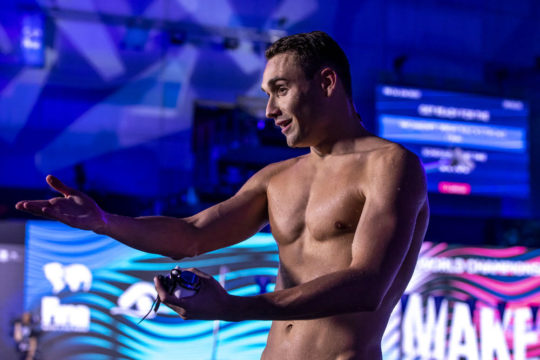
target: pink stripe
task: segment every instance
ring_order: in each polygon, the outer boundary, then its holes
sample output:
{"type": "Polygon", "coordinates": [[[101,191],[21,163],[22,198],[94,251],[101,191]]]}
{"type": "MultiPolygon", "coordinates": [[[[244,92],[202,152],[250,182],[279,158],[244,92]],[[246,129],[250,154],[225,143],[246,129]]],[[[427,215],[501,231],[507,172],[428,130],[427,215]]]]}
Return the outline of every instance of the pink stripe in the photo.
{"type": "Polygon", "coordinates": [[[540,277],[532,277],[526,278],[517,282],[507,283],[508,282],[503,282],[486,277],[478,275],[470,274],[463,274],[463,277],[488,288],[506,295],[518,295],[535,289],[540,287],[540,277]]]}
{"type": "MultiPolygon", "coordinates": [[[[483,301],[495,308],[502,299],[492,294],[481,289],[477,288],[472,285],[464,283],[460,283],[455,287],[467,292],[471,296],[483,301]]],[[[508,303],[507,308],[529,307],[529,305],[536,304],[540,299],[539,294],[533,294],[535,295],[524,298],[522,298],[518,301],[514,300],[508,303]]]]}
{"type": "Polygon", "coordinates": [[[495,296],[483,290],[473,286],[467,283],[459,283],[459,287],[455,286],[471,295],[471,297],[473,297],[484,300],[486,302],[491,305],[495,306],[499,301],[499,299],[495,296]]]}
{"type": "Polygon", "coordinates": [[[532,349],[527,349],[526,356],[527,359],[532,358],[530,357],[540,356],[540,349],[536,348],[532,349]]]}
{"type": "Polygon", "coordinates": [[[493,249],[477,247],[461,247],[456,249],[452,249],[448,251],[443,255],[446,257],[461,256],[466,255],[481,256],[499,258],[504,258],[511,257],[523,254],[527,252],[527,248],[523,246],[516,246],[512,247],[499,249],[493,249]]]}
{"type": "MultiPolygon", "coordinates": [[[[496,307],[497,303],[504,300],[503,299],[483,290],[478,288],[471,284],[458,282],[457,281],[453,283],[453,288],[462,290],[468,293],[471,297],[475,297],[485,302],[491,306],[496,307]]],[[[540,293],[534,293],[529,296],[520,298],[521,299],[515,299],[508,303],[507,308],[511,308],[526,307],[533,305],[540,304],[540,293]]],[[[461,300],[466,300],[465,298],[460,296],[461,300]]]]}
{"type": "MultiPolygon", "coordinates": [[[[428,256],[432,256],[432,255],[440,252],[446,250],[444,249],[448,248],[448,244],[446,243],[439,243],[437,244],[436,244],[432,247],[428,249],[425,250],[425,251],[422,249],[420,257],[428,256]]],[[[422,246],[423,248],[424,244],[434,244],[427,242],[429,243],[424,243],[423,246],[422,246]]]]}

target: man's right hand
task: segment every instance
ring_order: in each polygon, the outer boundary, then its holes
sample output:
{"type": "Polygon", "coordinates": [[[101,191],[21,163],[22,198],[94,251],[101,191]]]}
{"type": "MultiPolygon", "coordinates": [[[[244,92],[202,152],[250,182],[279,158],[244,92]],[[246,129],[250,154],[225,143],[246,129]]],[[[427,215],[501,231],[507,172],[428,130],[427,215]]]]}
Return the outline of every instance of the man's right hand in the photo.
{"type": "Polygon", "coordinates": [[[62,197],[57,197],[47,200],[27,200],[21,201],[16,204],[16,209],[30,213],[37,216],[59,221],[73,227],[103,233],[107,224],[106,217],[106,213],[96,204],[94,200],[82,192],[71,188],[67,186],[54,176],[48,175],[45,180],[53,190],[57,191],[63,195],[62,197]]]}

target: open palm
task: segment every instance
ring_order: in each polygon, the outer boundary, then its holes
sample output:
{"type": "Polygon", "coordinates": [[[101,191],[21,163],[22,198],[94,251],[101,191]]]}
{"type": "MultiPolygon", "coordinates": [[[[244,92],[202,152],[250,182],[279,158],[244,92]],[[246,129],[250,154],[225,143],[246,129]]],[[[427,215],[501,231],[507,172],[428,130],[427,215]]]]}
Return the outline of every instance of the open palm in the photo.
{"type": "Polygon", "coordinates": [[[54,176],[48,175],[46,180],[51,188],[61,193],[63,196],[54,198],[47,200],[22,200],[15,205],[18,210],[25,211],[34,215],[44,217],[50,219],[57,220],[73,227],[100,232],[106,226],[105,212],[96,204],[94,200],[82,192],[71,188],[67,186],[54,176]]]}

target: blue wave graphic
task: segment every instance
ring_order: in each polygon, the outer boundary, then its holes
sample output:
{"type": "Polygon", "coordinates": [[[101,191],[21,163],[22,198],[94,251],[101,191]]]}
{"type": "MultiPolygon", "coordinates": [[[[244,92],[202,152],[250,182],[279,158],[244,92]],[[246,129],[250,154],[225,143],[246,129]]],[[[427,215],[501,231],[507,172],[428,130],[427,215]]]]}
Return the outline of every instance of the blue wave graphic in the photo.
{"type": "Polygon", "coordinates": [[[90,330],[85,333],[56,331],[46,331],[41,339],[42,353],[45,359],[160,359],[167,358],[198,359],[211,359],[215,356],[220,359],[253,359],[261,356],[271,323],[266,321],[219,322],[219,332],[213,331],[217,323],[210,321],[184,321],[166,306],[162,306],[155,317],[138,324],[143,309],[137,308],[149,304],[149,297],[155,296],[155,290],[133,298],[131,308],[122,308],[119,304],[119,299],[127,294],[132,286],[139,285],[141,289],[150,289],[153,277],[158,273],[166,273],[176,265],[186,268],[195,267],[219,279],[220,272],[225,272],[225,287],[231,294],[247,296],[273,290],[279,260],[276,243],[270,234],[258,234],[246,241],[232,247],[187,260],[179,263],[156,254],[148,254],[129,248],[110,238],[87,231],[73,229],[55,222],[41,221],[28,221],[27,226],[27,248],[25,308],[39,315],[42,297],[57,297],[60,306],[86,306],[90,312],[90,330]],[[82,290],[74,291],[66,284],[61,291],[54,293],[51,281],[45,276],[44,265],[57,262],[64,273],[55,276],[64,276],[67,283],[72,264],[83,265],[91,274],[91,286],[88,292],[82,290]],[[266,277],[267,286],[257,285],[257,278],[266,277]],[[140,302],[144,295],[148,297],[144,302],[140,302]]]}

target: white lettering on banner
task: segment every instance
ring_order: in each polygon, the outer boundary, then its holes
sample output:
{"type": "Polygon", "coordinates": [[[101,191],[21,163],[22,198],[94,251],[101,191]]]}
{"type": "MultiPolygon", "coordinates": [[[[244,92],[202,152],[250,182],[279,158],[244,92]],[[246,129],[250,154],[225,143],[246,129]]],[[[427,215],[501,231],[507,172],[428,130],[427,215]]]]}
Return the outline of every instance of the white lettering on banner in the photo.
{"type": "Polygon", "coordinates": [[[532,319],[531,309],[526,308],[519,308],[515,310],[514,317],[514,360],[526,360],[526,351],[527,345],[534,344],[538,343],[538,335],[534,331],[530,331],[527,325],[532,319]]]}
{"type": "Polygon", "coordinates": [[[426,322],[423,321],[423,315],[422,299],[419,294],[411,294],[409,298],[402,324],[403,342],[402,340],[403,353],[407,355],[407,359],[413,359],[419,357],[429,359],[440,360],[444,360],[445,350],[446,322],[448,315],[448,302],[445,300],[442,301],[438,314],[436,314],[435,298],[430,297],[427,299],[426,322]]]}
{"type": "MultiPolygon", "coordinates": [[[[61,304],[58,297],[46,296],[41,299],[41,328],[46,331],[89,332],[90,324],[90,310],[86,305],[61,304]]],[[[71,292],[84,291],[89,291],[92,284],[92,275],[90,270],[85,265],[79,264],[75,264],[63,265],[57,262],[51,262],[43,266],[44,275],[51,284],[53,293],[57,294],[64,290],[67,286],[71,292]]]]}
{"type": "MultiPolygon", "coordinates": [[[[424,147],[421,150],[422,157],[426,158],[430,158],[451,159],[455,156],[455,149],[440,148],[424,147]]],[[[473,161],[478,162],[486,162],[488,159],[488,154],[485,152],[481,152],[465,150],[462,149],[461,151],[464,156],[473,161]]]]}
{"type": "Polygon", "coordinates": [[[478,360],[478,349],[477,345],[478,341],[477,336],[472,321],[469,306],[464,303],[458,302],[454,304],[453,315],[453,319],[451,324],[448,354],[448,360],[460,360],[465,357],[468,360],[478,360]]]}
{"type": "Polygon", "coordinates": [[[480,338],[481,360],[492,360],[495,358],[499,360],[510,360],[509,352],[502,327],[499,321],[496,320],[495,310],[488,308],[483,308],[480,312],[480,322],[481,334],[480,338]]]}
{"type": "Polygon", "coordinates": [[[418,99],[422,97],[422,93],[421,91],[417,89],[405,88],[400,88],[388,86],[384,86],[382,89],[382,93],[386,96],[393,97],[405,98],[418,99]]]}
{"type": "Polygon", "coordinates": [[[522,101],[514,100],[503,100],[502,103],[502,107],[505,109],[511,110],[520,111],[524,109],[524,104],[522,101]]]}
{"type": "Polygon", "coordinates": [[[79,332],[88,332],[90,327],[90,309],[84,305],[61,305],[58,297],[52,297],[46,296],[42,298],[41,305],[41,328],[46,331],[56,331],[79,332]]]}
{"type": "Polygon", "coordinates": [[[416,293],[410,293],[406,308],[403,313],[402,326],[402,347],[403,359],[456,360],[466,359],[471,360],[527,360],[526,354],[527,346],[538,344],[538,334],[532,330],[532,311],[528,308],[507,309],[504,313],[504,319],[502,323],[495,309],[485,306],[477,308],[479,319],[476,329],[471,317],[471,311],[469,305],[463,302],[454,302],[452,311],[448,310],[450,306],[447,298],[442,300],[437,314],[434,297],[428,297],[424,303],[420,294],[416,293]],[[446,336],[446,326],[450,326],[448,343],[446,336]],[[507,336],[510,331],[512,336],[507,336]]]}
{"type": "Polygon", "coordinates": [[[475,259],[471,259],[456,257],[451,258],[443,257],[420,257],[417,266],[417,271],[424,271],[436,273],[465,274],[495,275],[496,276],[540,276],[540,262],[513,261],[507,260],[475,259]]]}
{"type": "Polygon", "coordinates": [[[478,136],[492,138],[503,139],[508,137],[508,132],[505,130],[493,128],[483,125],[479,125],[451,123],[440,123],[436,121],[422,121],[416,120],[400,119],[398,124],[401,129],[421,131],[430,131],[432,132],[436,130],[446,134],[447,140],[459,143],[463,141],[463,135],[468,136],[478,136]]]}
{"type": "Polygon", "coordinates": [[[485,122],[489,122],[490,118],[490,113],[488,110],[484,110],[464,108],[457,108],[457,107],[428,104],[420,104],[417,109],[419,114],[426,117],[430,117],[434,116],[440,118],[454,119],[458,118],[469,121],[474,120],[485,122]]]}

